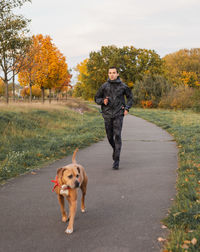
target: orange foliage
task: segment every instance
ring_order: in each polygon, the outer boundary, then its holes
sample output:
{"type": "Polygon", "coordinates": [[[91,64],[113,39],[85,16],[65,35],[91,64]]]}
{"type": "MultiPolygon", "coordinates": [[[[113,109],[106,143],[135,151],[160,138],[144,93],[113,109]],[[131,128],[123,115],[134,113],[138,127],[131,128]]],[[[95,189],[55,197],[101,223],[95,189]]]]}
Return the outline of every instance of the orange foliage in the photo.
{"type": "Polygon", "coordinates": [[[32,41],[32,46],[27,56],[27,60],[28,64],[23,68],[19,74],[19,81],[21,85],[34,84],[41,88],[49,89],[54,88],[58,88],[68,85],[70,81],[71,76],[68,71],[68,68],[65,57],[63,55],[56,47],[52,42],[51,36],[44,36],[40,34],[32,37],[33,43],[32,41]]]}
{"type": "MultiPolygon", "coordinates": [[[[33,87],[32,85],[32,95],[36,97],[41,97],[41,95],[42,93],[40,88],[34,85],[33,87]]],[[[21,96],[23,97],[28,96],[30,96],[30,88],[26,87],[24,87],[21,92],[21,96]]]]}
{"type": "Polygon", "coordinates": [[[145,108],[152,108],[153,106],[153,102],[150,100],[147,101],[143,100],[142,99],[141,103],[144,109],[145,108]]]}
{"type": "Polygon", "coordinates": [[[2,79],[0,77],[0,95],[4,95],[5,91],[5,85],[2,79]]]}

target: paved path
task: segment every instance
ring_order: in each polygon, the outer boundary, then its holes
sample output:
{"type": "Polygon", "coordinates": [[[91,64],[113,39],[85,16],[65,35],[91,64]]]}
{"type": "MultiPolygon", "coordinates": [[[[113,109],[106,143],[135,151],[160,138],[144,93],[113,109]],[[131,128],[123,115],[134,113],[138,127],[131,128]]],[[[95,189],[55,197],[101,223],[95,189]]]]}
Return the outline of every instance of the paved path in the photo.
{"type": "Polygon", "coordinates": [[[71,162],[71,156],[56,162],[38,171],[36,175],[29,174],[13,179],[0,188],[0,251],[13,252],[107,252],[153,252],[160,251],[160,245],[157,241],[158,237],[163,235],[164,231],[161,227],[160,220],[165,217],[171,204],[171,199],[175,193],[175,186],[177,162],[177,155],[176,144],[170,135],[156,126],[141,119],[129,115],[124,119],[123,138],[123,147],[121,157],[120,170],[116,171],[112,170],[111,149],[106,139],[78,152],[77,159],[86,169],[89,179],[88,191],[86,201],[87,212],[83,215],[78,208],[75,223],[75,231],[71,236],[67,236],[64,232],[66,224],[61,222],[60,211],[55,194],[51,192],[52,186],[50,180],[54,178],[58,168],[71,162]]]}

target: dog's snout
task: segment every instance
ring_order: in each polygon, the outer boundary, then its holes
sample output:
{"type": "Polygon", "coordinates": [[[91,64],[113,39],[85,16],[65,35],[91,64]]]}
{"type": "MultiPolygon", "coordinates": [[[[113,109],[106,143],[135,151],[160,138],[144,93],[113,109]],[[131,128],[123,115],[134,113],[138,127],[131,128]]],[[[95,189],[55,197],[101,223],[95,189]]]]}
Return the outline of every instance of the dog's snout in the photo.
{"type": "Polygon", "coordinates": [[[75,181],[75,186],[76,188],[79,187],[80,183],[77,181],[75,181]]]}

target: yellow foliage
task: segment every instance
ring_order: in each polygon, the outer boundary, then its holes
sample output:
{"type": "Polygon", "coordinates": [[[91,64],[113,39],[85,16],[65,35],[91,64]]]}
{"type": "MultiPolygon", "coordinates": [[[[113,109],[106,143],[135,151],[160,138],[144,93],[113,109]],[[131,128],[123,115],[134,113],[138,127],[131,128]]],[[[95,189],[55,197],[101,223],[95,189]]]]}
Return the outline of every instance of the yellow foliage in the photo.
{"type": "Polygon", "coordinates": [[[169,54],[164,57],[165,67],[166,71],[165,73],[168,78],[173,82],[175,86],[183,85],[193,87],[200,86],[200,48],[195,48],[190,50],[186,49],[183,49],[178,51],[174,53],[169,54]]]}
{"type": "Polygon", "coordinates": [[[76,70],[77,71],[79,72],[78,78],[77,76],[79,82],[83,83],[84,81],[84,76],[88,76],[87,67],[88,58],[84,60],[84,61],[77,65],[76,70]]]}
{"type": "Polygon", "coordinates": [[[128,86],[131,87],[135,86],[134,85],[134,83],[132,82],[128,82],[128,86]]]}
{"type": "Polygon", "coordinates": [[[26,58],[27,63],[24,68],[20,71],[18,79],[21,85],[27,85],[31,83],[32,85],[36,85],[41,88],[41,87],[46,88],[54,88],[62,86],[62,85],[70,82],[71,75],[68,72],[68,68],[65,57],[61,53],[52,42],[51,36],[44,36],[40,34],[32,37],[32,46],[29,51],[26,58]]]}
{"type": "MultiPolygon", "coordinates": [[[[36,97],[41,97],[42,93],[41,89],[38,87],[34,85],[33,87],[32,85],[32,95],[36,97]]],[[[21,92],[21,96],[23,97],[26,96],[30,96],[30,88],[26,86],[26,87],[23,88],[21,92]]]]}
{"type": "Polygon", "coordinates": [[[183,71],[181,76],[181,80],[184,84],[184,85],[188,87],[189,85],[189,87],[200,86],[200,83],[198,81],[198,77],[196,73],[194,72],[189,72],[183,71]]]}
{"type": "Polygon", "coordinates": [[[2,79],[0,77],[0,95],[4,95],[5,89],[5,85],[2,79]]]}
{"type": "Polygon", "coordinates": [[[88,75],[87,66],[88,58],[84,60],[84,61],[77,65],[75,69],[78,73],[77,80],[78,78],[78,80],[75,86],[74,85],[74,90],[73,95],[79,97],[83,95],[81,94],[85,91],[83,90],[87,90],[86,88],[85,79],[88,75]]]}

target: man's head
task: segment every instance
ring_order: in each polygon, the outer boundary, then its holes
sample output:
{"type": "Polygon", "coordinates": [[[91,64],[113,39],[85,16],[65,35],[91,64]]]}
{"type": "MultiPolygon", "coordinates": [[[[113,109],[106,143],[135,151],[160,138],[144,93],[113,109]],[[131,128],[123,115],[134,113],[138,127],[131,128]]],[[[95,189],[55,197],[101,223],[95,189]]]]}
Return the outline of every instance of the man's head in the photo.
{"type": "Polygon", "coordinates": [[[119,75],[118,71],[116,67],[110,67],[108,73],[109,79],[112,80],[116,80],[119,75]]]}

